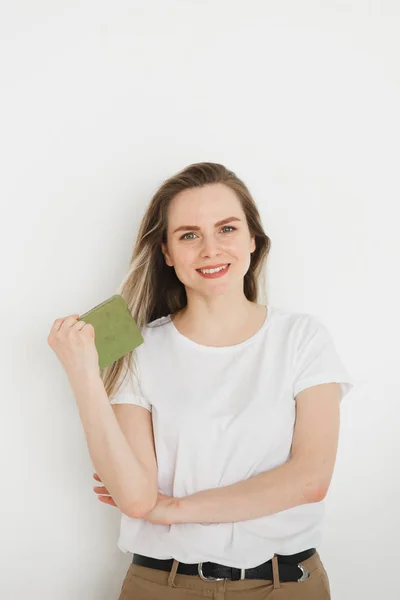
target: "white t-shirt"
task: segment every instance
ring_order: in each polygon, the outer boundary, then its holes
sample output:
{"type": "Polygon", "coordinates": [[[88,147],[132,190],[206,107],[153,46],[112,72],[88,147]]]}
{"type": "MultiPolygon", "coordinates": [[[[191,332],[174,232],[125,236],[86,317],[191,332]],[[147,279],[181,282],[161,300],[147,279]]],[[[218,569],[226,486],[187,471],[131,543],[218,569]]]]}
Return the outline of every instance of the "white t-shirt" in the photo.
{"type": "MultiPolygon", "coordinates": [[[[343,397],[354,385],[336,350],[332,337],[325,326],[314,316],[304,313],[295,313],[268,305],[267,317],[262,326],[252,337],[234,346],[214,347],[201,345],[181,334],[168,316],[156,319],[141,329],[144,343],[136,349],[137,376],[126,380],[110,403],[131,403],[147,408],[152,414],[158,468],[159,492],[179,498],[207,489],[231,485],[283,464],[290,456],[295,416],[295,396],[307,387],[328,382],[340,382],[343,397]]],[[[324,505],[323,501],[301,505],[264,517],[232,523],[194,523],[163,525],[129,517],[122,513],[118,547],[123,552],[137,553],[161,559],[174,558],[181,562],[192,563],[211,561],[238,568],[251,568],[272,558],[274,554],[293,554],[320,545],[324,505]]]]}

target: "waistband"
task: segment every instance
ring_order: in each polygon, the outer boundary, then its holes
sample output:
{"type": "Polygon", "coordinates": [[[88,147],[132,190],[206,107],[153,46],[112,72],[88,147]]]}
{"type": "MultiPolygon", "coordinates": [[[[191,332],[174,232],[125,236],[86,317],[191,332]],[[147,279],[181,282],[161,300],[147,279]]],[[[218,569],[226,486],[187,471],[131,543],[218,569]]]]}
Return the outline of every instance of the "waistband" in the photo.
{"type": "MultiPolygon", "coordinates": [[[[204,580],[214,580],[229,579],[233,580],[246,579],[273,579],[272,559],[270,559],[252,568],[242,569],[228,566],[212,562],[190,563],[185,563],[179,562],[177,573],[188,575],[200,576],[204,580]]],[[[302,581],[309,576],[309,572],[300,563],[315,554],[317,548],[311,548],[301,552],[289,555],[284,555],[276,554],[279,567],[280,581],[302,581]]],[[[138,554],[133,555],[132,563],[138,565],[165,571],[170,571],[174,562],[174,558],[166,559],[159,559],[138,554]]]]}

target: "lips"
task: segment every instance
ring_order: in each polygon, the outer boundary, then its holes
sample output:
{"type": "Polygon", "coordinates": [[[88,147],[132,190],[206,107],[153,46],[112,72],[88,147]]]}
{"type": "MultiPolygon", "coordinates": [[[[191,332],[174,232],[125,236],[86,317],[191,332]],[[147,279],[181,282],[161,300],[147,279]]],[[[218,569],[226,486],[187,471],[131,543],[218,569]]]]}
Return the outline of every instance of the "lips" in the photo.
{"type": "Polygon", "coordinates": [[[218,271],[216,271],[212,273],[203,273],[201,270],[197,269],[197,271],[201,277],[208,279],[214,279],[223,277],[229,270],[230,268],[230,262],[229,264],[228,262],[226,267],[218,271]]]}
{"type": "Polygon", "coordinates": [[[204,266],[195,270],[200,271],[202,269],[214,269],[230,265],[230,263],[223,263],[221,264],[209,266],[204,266]]]}

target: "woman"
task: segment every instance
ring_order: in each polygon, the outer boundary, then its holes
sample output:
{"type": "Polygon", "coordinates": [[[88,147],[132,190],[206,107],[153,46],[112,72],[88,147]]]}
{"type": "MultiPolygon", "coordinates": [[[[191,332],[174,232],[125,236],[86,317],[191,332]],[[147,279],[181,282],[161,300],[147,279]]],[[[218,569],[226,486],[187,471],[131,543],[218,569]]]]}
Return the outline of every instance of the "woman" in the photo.
{"type": "Polygon", "coordinates": [[[340,401],[353,385],[326,327],[313,315],[292,312],[257,302],[270,245],[254,201],[247,187],[234,173],[218,163],[194,163],[164,182],[151,200],[141,223],[128,274],[119,289],[143,334],[143,345],[98,374],[93,328],[72,316],[55,321],[49,340],[65,367],[77,400],[92,460],[103,486],[95,488],[102,500],[121,509],[120,549],[134,556],[123,583],[119,600],[199,598],[205,596],[230,600],[240,599],[321,600],[330,599],[329,579],[316,549],[320,542],[323,504],[332,477],[338,441],[340,401]]]}

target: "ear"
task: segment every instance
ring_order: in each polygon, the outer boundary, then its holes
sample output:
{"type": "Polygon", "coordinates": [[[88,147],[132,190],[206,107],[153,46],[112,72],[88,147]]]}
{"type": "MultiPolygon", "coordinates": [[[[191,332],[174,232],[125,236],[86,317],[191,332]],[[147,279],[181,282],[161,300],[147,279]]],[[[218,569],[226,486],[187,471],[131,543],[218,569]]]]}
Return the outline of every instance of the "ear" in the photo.
{"type": "Polygon", "coordinates": [[[170,256],[169,256],[166,244],[162,242],[161,245],[161,249],[166,261],[166,264],[169,266],[173,266],[170,256]]]}
{"type": "Polygon", "coordinates": [[[255,251],[256,247],[255,236],[252,236],[251,241],[251,253],[253,253],[255,251]]]}

